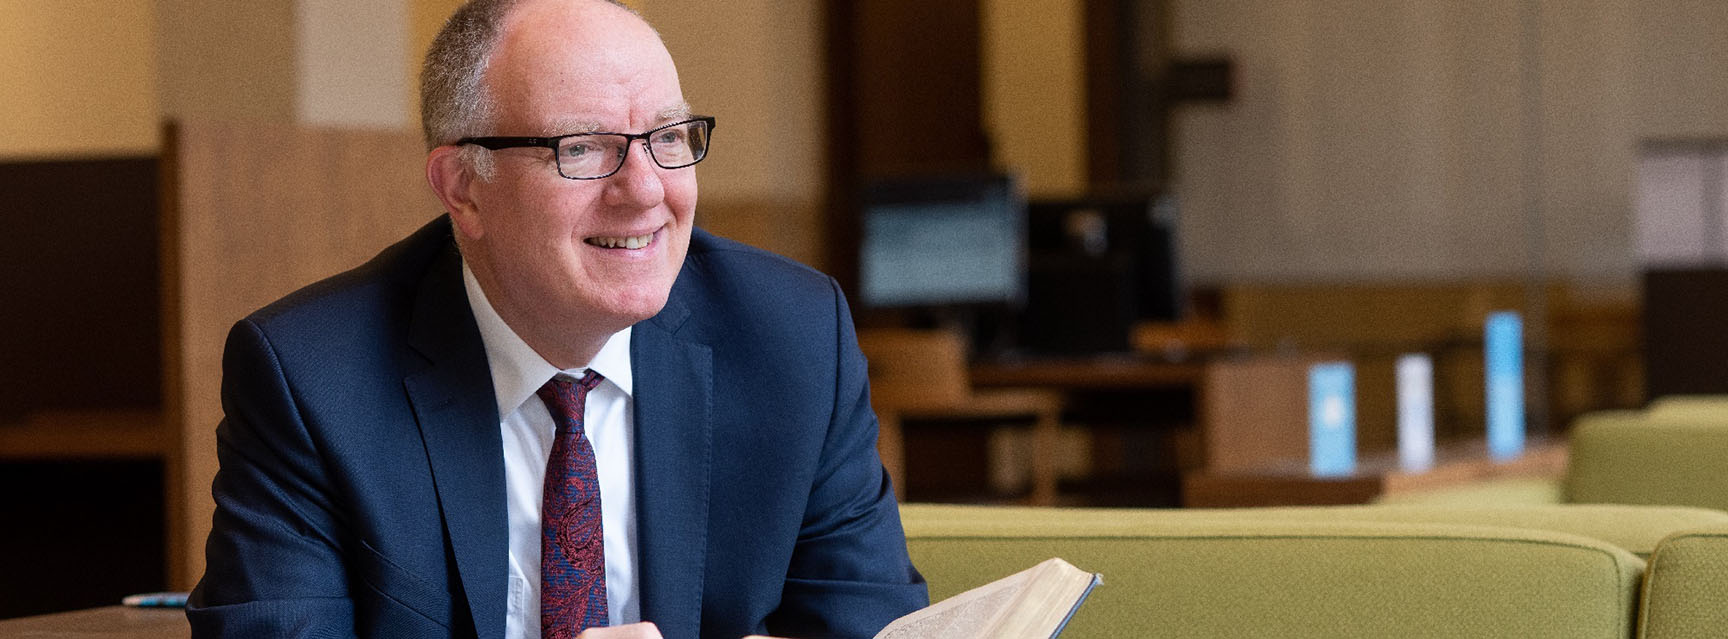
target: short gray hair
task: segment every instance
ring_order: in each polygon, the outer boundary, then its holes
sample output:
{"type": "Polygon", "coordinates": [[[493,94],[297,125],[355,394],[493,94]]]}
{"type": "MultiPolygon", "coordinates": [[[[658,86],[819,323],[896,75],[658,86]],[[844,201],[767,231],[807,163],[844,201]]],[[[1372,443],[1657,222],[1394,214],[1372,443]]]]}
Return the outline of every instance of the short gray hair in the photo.
{"type": "MultiPolygon", "coordinates": [[[[484,134],[493,119],[495,104],[485,87],[485,75],[492,54],[501,36],[503,23],[521,0],[470,0],[455,11],[436,36],[425,57],[420,75],[421,93],[421,116],[424,140],[428,150],[457,141],[462,138],[484,134]]],[[[464,149],[463,157],[483,179],[491,175],[490,156],[474,146],[474,152],[464,149]]],[[[641,15],[618,0],[604,0],[637,15],[641,15]]]]}

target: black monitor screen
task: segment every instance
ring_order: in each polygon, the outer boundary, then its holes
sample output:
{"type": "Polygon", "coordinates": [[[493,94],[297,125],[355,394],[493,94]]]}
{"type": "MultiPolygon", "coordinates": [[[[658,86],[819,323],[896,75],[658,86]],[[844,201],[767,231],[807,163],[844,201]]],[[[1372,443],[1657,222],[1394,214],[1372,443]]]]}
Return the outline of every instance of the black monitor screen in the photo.
{"type": "Polygon", "coordinates": [[[958,304],[1017,303],[1024,296],[1025,202],[1012,180],[1002,175],[979,178],[902,180],[865,188],[862,215],[863,230],[860,257],[860,289],[863,302],[872,307],[936,306],[958,304]]]}

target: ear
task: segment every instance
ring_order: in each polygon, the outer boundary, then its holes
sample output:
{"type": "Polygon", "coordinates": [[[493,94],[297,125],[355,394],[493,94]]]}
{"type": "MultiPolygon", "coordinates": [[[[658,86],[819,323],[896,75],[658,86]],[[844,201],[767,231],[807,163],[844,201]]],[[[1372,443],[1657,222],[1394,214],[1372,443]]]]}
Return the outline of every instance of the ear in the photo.
{"type": "Polygon", "coordinates": [[[479,239],[483,234],[483,226],[478,206],[472,196],[472,189],[477,179],[470,167],[463,161],[459,146],[446,145],[435,148],[428,153],[426,165],[426,177],[432,189],[450,215],[457,230],[468,239],[479,239]]]}

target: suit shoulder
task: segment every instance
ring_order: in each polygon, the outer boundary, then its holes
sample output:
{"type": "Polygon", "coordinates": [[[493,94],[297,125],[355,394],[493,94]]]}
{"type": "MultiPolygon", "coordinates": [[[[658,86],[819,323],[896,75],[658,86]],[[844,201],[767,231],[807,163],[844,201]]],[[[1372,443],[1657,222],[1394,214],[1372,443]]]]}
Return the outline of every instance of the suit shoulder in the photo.
{"type": "Polygon", "coordinates": [[[831,277],[788,258],[699,231],[694,233],[684,267],[674,287],[667,317],[679,324],[685,316],[702,318],[697,323],[730,336],[756,336],[751,339],[770,339],[769,334],[794,332],[804,334],[833,327],[844,312],[845,301],[838,285],[831,277]]]}
{"type": "Polygon", "coordinates": [[[835,287],[832,278],[816,269],[786,257],[697,229],[693,232],[688,257],[688,264],[710,277],[731,278],[742,278],[768,284],[816,287],[825,290],[831,290],[835,287]]]}

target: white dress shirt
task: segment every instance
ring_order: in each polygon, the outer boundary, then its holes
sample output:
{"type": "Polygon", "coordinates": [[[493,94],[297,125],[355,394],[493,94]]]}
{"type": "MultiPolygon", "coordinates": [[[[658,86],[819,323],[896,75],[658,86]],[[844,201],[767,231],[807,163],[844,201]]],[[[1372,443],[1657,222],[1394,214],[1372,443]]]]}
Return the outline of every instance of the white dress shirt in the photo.
{"type": "Polygon", "coordinates": [[[605,379],[587,395],[583,428],[594,449],[601,494],[603,537],[609,622],[612,626],[640,621],[633,456],[632,370],[629,354],[630,328],[613,334],[587,367],[560,371],[523,342],[491,306],[466,262],[463,266],[465,290],[485,347],[501,421],[509,533],[509,582],[505,639],[540,639],[540,594],[541,510],[544,478],[555,430],[550,413],[535,391],[561,372],[580,379],[590,367],[605,379]]]}

